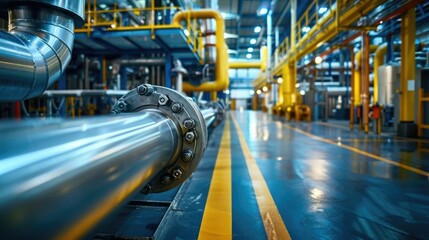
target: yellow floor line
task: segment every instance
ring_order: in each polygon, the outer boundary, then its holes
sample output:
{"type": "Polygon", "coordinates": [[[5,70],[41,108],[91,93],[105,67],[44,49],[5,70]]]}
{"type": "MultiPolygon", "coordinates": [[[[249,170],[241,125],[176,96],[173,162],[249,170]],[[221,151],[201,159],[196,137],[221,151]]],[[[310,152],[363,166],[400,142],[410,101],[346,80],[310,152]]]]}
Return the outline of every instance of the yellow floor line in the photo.
{"type": "MultiPolygon", "coordinates": [[[[405,142],[412,142],[425,143],[429,143],[429,141],[428,140],[420,139],[409,138],[396,136],[392,135],[394,136],[385,133],[381,133],[380,135],[386,137],[391,137],[395,139],[399,139],[405,142]]],[[[316,124],[328,126],[332,127],[337,128],[348,130],[350,130],[350,128],[345,126],[334,124],[323,122],[315,122],[316,124]]]]}
{"type": "Polygon", "coordinates": [[[232,197],[231,174],[231,164],[230,129],[230,121],[227,119],[225,123],[224,129],[216,162],[206,203],[198,239],[204,240],[207,239],[232,239],[232,197]]]}
{"type": "Polygon", "coordinates": [[[401,168],[406,169],[415,173],[423,175],[429,177],[429,173],[419,169],[403,164],[396,162],[392,160],[381,157],[349,146],[343,145],[339,145],[337,142],[314,135],[296,128],[286,125],[283,126],[287,128],[303,134],[316,140],[335,145],[339,147],[344,148],[349,150],[374,159],[382,161],[387,163],[401,168]]]}
{"type": "Polygon", "coordinates": [[[240,144],[244,155],[255,193],[258,205],[268,239],[287,240],[291,238],[278,210],[263,176],[254,158],[251,153],[249,148],[246,142],[243,134],[234,116],[231,114],[233,122],[236,128],[239,139],[240,144]]]}

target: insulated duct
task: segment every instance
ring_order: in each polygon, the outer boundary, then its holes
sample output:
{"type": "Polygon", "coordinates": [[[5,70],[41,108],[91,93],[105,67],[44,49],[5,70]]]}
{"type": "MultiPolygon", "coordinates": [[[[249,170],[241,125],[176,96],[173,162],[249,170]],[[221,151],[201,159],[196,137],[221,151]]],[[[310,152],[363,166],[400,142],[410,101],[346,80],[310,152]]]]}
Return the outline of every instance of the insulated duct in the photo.
{"type": "Polygon", "coordinates": [[[0,3],[0,8],[8,8],[9,32],[0,31],[0,82],[0,101],[12,101],[21,100],[37,96],[41,94],[59,78],[70,62],[74,38],[74,29],[75,25],[83,25],[84,0],[16,0],[14,1],[7,1],[0,3]]]}

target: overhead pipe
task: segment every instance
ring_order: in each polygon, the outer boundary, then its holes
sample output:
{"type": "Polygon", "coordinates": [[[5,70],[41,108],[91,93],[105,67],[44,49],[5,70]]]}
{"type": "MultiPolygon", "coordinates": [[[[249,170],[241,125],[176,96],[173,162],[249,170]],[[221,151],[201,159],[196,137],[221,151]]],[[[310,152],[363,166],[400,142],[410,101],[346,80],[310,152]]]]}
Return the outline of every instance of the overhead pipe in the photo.
{"type": "Polygon", "coordinates": [[[256,62],[244,62],[240,61],[234,62],[229,62],[229,69],[248,69],[252,68],[259,69],[263,72],[265,72],[267,68],[267,57],[268,55],[267,48],[266,46],[262,46],[260,50],[260,61],[256,62]]]}
{"type": "Polygon", "coordinates": [[[140,86],[124,95],[114,106],[112,112],[117,114],[110,116],[85,118],[78,120],[55,119],[12,122],[3,122],[0,126],[1,140],[0,148],[0,239],[79,239],[87,236],[87,233],[119,206],[125,204],[130,198],[140,191],[145,193],[165,191],[179,185],[189,177],[199,163],[207,143],[207,125],[223,119],[223,110],[217,105],[201,112],[196,104],[189,98],[171,89],[146,84],[140,86]]]}
{"type": "Polygon", "coordinates": [[[71,59],[74,37],[74,27],[83,25],[84,4],[84,0],[67,0],[63,1],[53,0],[16,0],[14,1],[5,1],[0,4],[0,7],[8,8],[9,20],[9,32],[0,31],[0,73],[0,101],[12,101],[21,100],[37,96],[41,94],[59,78],[66,68],[71,59]]]}
{"type": "Polygon", "coordinates": [[[188,18],[193,19],[215,19],[216,23],[216,67],[215,72],[216,76],[216,80],[211,82],[205,82],[197,86],[192,85],[188,82],[183,82],[183,91],[188,92],[196,92],[201,91],[206,92],[210,92],[226,90],[229,86],[228,67],[228,57],[227,48],[224,37],[225,28],[225,24],[224,20],[222,16],[219,11],[214,10],[202,9],[197,10],[193,10],[181,11],[175,14],[171,24],[181,26],[181,21],[186,21],[188,18]]]}

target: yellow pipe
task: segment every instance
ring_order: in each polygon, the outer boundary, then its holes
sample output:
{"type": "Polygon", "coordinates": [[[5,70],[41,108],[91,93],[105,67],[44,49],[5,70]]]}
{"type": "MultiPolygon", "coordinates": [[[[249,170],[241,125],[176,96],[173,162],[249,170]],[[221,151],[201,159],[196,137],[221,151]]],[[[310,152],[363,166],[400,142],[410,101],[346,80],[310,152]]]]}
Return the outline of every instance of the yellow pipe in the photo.
{"type": "Polygon", "coordinates": [[[261,67],[261,62],[229,62],[229,69],[244,69],[255,68],[260,69],[261,67]]]}
{"type": "Polygon", "coordinates": [[[260,61],[258,62],[229,62],[229,69],[240,69],[259,68],[262,72],[266,71],[267,61],[267,48],[266,46],[262,46],[260,50],[260,61]]]}
{"type": "Polygon", "coordinates": [[[183,82],[183,91],[187,92],[198,91],[210,92],[226,90],[229,84],[228,69],[228,57],[227,48],[224,37],[225,27],[225,23],[223,18],[219,11],[204,9],[200,9],[198,10],[193,10],[181,11],[175,14],[172,21],[172,25],[180,25],[180,21],[186,21],[188,16],[192,19],[215,19],[216,23],[216,68],[215,72],[216,76],[216,80],[212,82],[205,82],[196,87],[188,82],[183,82]]]}
{"type": "Polygon", "coordinates": [[[265,72],[267,68],[267,64],[268,54],[267,46],[262,46],[260,52],[261,65],[260,68],[262,72],[265,72]]]}
{"type": "MultiPolygon", "coordinates": [[[[354,105],[358,105],[361,104],[361,81],[362,83],[361,77],[362,49],[358,51],[355,56],[355,60],[354,78],[354,97],[354,105]]],[[[372,53],[376,51],[378,47],[377,45],[370,45],[370,53],[372,53]]]]}
{"type": "Polygon", "coordinates": [[[374,59],[374,68],[373,72],[374,76],[373,84],[374,94],[374,103],[378,103],[379,96],[379,92],[378,83],[379,82],[378,77],[378,67],[384,64],[385,63],[384,59],[386,54],[387,48],[387,44],[382,44],[376,49],[374,59]]]}

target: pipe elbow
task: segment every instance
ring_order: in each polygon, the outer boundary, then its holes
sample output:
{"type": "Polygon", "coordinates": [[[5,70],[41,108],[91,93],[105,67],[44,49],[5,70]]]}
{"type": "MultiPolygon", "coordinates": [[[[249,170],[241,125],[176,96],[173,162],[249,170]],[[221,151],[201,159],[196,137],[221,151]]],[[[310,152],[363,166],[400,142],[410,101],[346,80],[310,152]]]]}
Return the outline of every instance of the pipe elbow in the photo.
{"type": "MultiPolygon", "coordinates": [[[[0,78],[0,100],[5,101],[13,101],[22,100],[40,95],[61,76],[70,62],[74,39],[74,34],[75,18],[80,14],[70,14],[70,12],[57,7],[46,7],[49,5],[44,4],[37,6],[29,4],[18,4],[22,1],[18,1],[10,7],[9,16],[9,32],[0,32],[0,41],[4,48],[0,49],[0,70],[5,73],[0,78]]],[[[84,2],[80,0],[78,2],[84,2]]]]}

